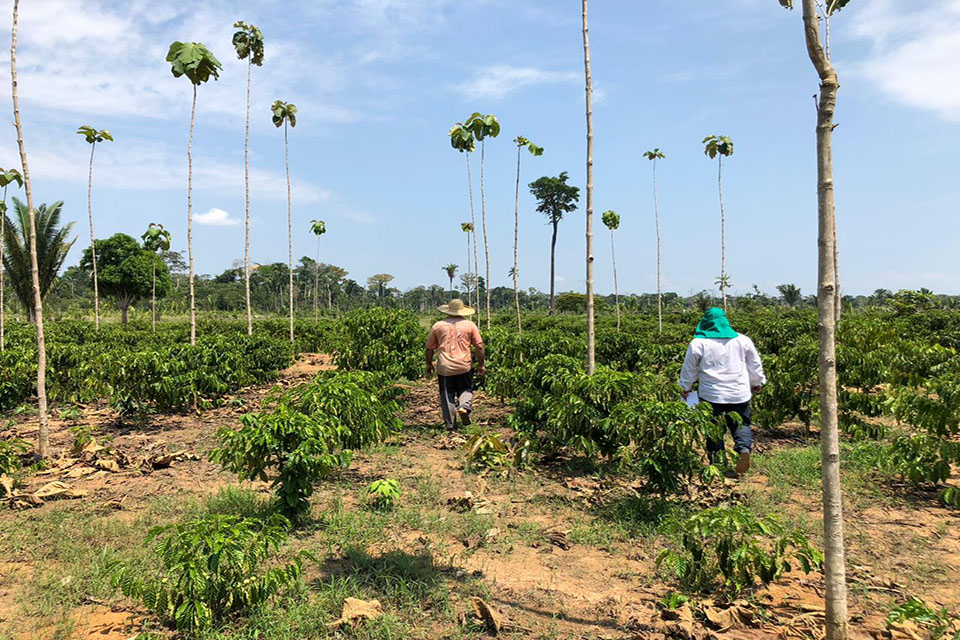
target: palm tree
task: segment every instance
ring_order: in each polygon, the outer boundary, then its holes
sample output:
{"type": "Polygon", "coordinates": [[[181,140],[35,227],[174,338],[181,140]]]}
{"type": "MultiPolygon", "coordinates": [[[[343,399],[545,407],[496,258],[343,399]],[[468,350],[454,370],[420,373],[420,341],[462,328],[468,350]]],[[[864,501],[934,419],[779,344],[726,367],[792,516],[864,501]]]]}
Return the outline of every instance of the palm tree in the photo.
{"type": "Polygon", "coordinates": [[[733,144],[731,139],[727,136],[710,135],[703,139],[705,155],[718,160],[718,185],[721,220],[721,272],[717,282],[721,292],[723,309],[727,309],[727,299],[726,290],[730,285],[730,281],[726,271],[725,248],[725,214],[723,202],[722,181],[722,158],[731,156],[733,152],[733,144]]]}
{"type": "Polygon", "coordinates": [[[169,251],[171,244],[171,235],[169,231],[165,230],[162,224],[156,223],[150,223],[149,227],[141,237],[144,244],[144,248],[154,254],[154,258],[152,262],[152,293],[151,297],[152,329],[154,333],[156,330],[156,263],[158,251],[169,251]]]}
{"type": "Polygon", "coordinates": [[[98,131],[88,124],[79,127],[76,133],[84,136],[85,140],[91,145],[91,150],[89,162],[88,191],[88,212],[92,262],[92,273],[94,296],[95,326],[98,330],[100,325],[99,308],[99,292],[96,253],[95,249],[92,206],[92,191],[94,151],[97,143],[114,140],[110,132],[106,130],[98,131]]]}
{"type": "Polygon", "coordinates": [[[658,207],[658,196],[656,172],[656,163],[657,159],[662,159],[666,157],[657,147],[653,150],[644,152],[643,156],[652,162],[653,174],[653,197],[655,217],[656,236],[657,246],[657,288],[658,310],[658,322],[659,332],[662,336],[663,329],[662,312],[661,262],[661,248],[660,227],[658,207]]]}
{"type": "MultiPolygon", "coordinates": [[[[821,412],[821,470],[823,495],[825,598],[825,626],[827,640],[844,640],[847,635],[848,610],[847,605],[839,442],[838,407],[837,397],[836,326],[837,322],[836,227],[832,149],[833,120],[839,86],[838,76],[821,41],[817,10],[817,0],[802,0],[802,15],[807,53],[820,79],[820,87],[816,125],[818,189],[818,287],[817,294],[819,343],[818,350],[819,396],[821,412]]],[[[850,0],[826,0],[826,17],[844,7],[850,0]]],[[[792,8],[793,0],[779,0],[781,5],[792,8]]]]}
{"type": "Polygon", "coordinates": [[[550,315],[556,314],[555,288],[555,252],[559,223],[565,214],[576,210],[579,199],[579,188],[567,184],[568,172],[561,172],[559,176],[555,177],[544,176],[529,184],[530,191],[538,201],[536,210],[546,216],[552,228],[550,268],[550,315]]]}
{"type": "Polygon", "coordinates": [[[49,440],[47,410],[47,399],[45,382],[46,372],[46,354],[37,249],[37,233],[28,162],[25,146],[19,108],[16,56],[19,9],[19,0],[14,0],[11,33],[11,52],[10,57],[12,97],[13,112],[26,199],[27,217],[23,235],[29,256],[29,262],[33,293],[33,305],[36,327],[38,357],[37,366],[38,426],[38,454],[41,459],[47,458],[49,451],[49,440]]]}
{"type": "Polygon", "coordinates": [[[7,207],[6,202],[8,186],[13,182],[17,182],[19,186],[23,186],[23,181],[21,173],[15,169],[6,169],[0,168],[0,184],[3,188],[3,196],[0,202],[0,352],[5,351],[5,305],[4,282],[4,273],[3,266],[5,227],[7,207]]]}
{"type": "Polygon", "coordinates": [[[610,230],[611,242],[611,250],[615,291],[617,323],[617,330],[620,331],[620,304],[615,257],[614,231],[619,228],[620,222],[620,217],[614,210],[608,210],[602,214],[602,223],[610,230]]]}
{"type": "MultiPolygon", "coordinates": [[[[318,302],[319,280],[319,267],[320,245],[320,238],[326,231],[326,226],[324,221],[313,219],[310,224],[310,230],[317,238],[317,258],[315,264],[314,302],[315,323],[318,319],[318,302]]],[[[329,294],[328,301],[329,303],[329,294]]]]}
{"type": "Polygon", "coordinates": [[[790,307],[794,307],[802,301],[802,294],[800,288],[793,284],[781,284],[776,287],[778,291],[781,295],[785,304],[790,307]]]}
{"type": "Polygon", "coordinates": [[[450,287],[450,292],[452,298],[454,294],[453,289],[453,281],[459,266],[455,264],[451,263],[441,268],[447,273],[449,279],[450,287]]]}
{"type": "Polygon", "coordinates": [[[582,0],[582,30],[584,54],[585,82],[585,96],[587,141],[586,178],[586,293],[587,315],[587,375],[592,375],[595,370],[594,285],[593,226],[593,124],[592,101],[592,83],[588,29],[588,0],[582,0]]]}
{"type": "Polygon", "coordinates": [[[288,127],[295,127],[297,110],[294,104],[276,100],[271,107],[273,124],[277,127],[283,126],[284,133],[285,164],[287,187],[288,213],[288,249],[289,271],[289,336],[292,344],[294,341],[294,308],[293,279],[293,245],[292,222],[292,201],[288,146],[288,127]]]}
{"type": "MultiPolygon", "coordinates": [[[[458,122],[450,129],[448,133],[452,147],[465,155],[467,168],[468,187],[471,217],[469,225],[469,231],[461,225],[462,229],[472,235],[473,241],[473,256],[474,270],[479,271],[478,245],[476,236],[475,211],[472,187],[472,178],[470,160],[470,153],[475,151],[476,139],[472,131],[463,124],[458,122]]],[[[470,239],[468,235],[468,259],[469,257],[469,245],[470,239]]],[[[479,305],[479,297],[474,304],[479,305]]],[[[470,271],[469,260],[468,261],[468,271],[470,271]]],[[[468,289],[468,303],[470,298],[468,289]]]]}
{"type": "Polygon", "coordinates": [[[250,290],[250,192],[249,165],[249,145],[251,93],[251,71],[253,65],[262,66],[264,54],[264,41],[260,29],[253,25],[248,25],[242,21],[238,21],[233,25],[238,31],[233,34],[232,42],[239,60],[247,59],[248,64],[246,90],[246,109],[244,151],[245,218],[245,243],[244,258],[245,292],[247,320],[247,334],[252,336],[252,314],[250,290]]]}
{"type": "Polygon", "coordinates": [[[190,345],[196,344],[196,328],[195,275],[194,256],[192,240],[192,182],[193,172],[192,149],[197,97],[197,87],[211,78],[217,80],[222,66],[215,56],[201,43],[187,43],[176,41],[170,45],[166,59],[171,65],[171,72],[175,78],[185,76],[192,84],[192,106],[187,149],[188,167],[187,211],[187,232],[189,263],[190,327],[190,345]]]}
{"type": "MultiPolygon", "coordinates": [[[[467,275],[472,273],[471,265],[470,244],[471,235],[473,235],[475,240],[474,227],[473,223],[467,222],[461,222],[461,230],[467,234],[467,275]]],[[[466,287],[468,305],[472,303],[470,286],[466,287]]],[[[474,241],[474,251],[476,256],[476,247],[474,241]]]]}
{"type": "Polygon", "coordinates": [[[486,327],[489,331],[491,319],[490,312],[491,292],[490,279],[489,248],[486,219],[485,194],[485,138],[490,137],[498,137],[500,130],[500,125],[495,115],[487,114],[473,113],[464,125],[473,132],[475,138],[481,142],[481,179],[480,183],[482,222],[485,260],[485,305],[486,327]]]}
{"type": "Polygon", "coordinates": [[[509,271],[512,277],[514,292],[514,298],[517,317],[518,338],[522,339],[522,325],[518,284],[518,253],[519,231],[519,198],[520,176],[522,149],[526,147],[533,156],[542,156],[544,149],[533,143],[528,139],[522,136],[517,136],[514,141],[518,148],[515,202],[515,221],[513,255],[513,268],[509,271]]]}
{"type": "Polygon", "coordinates": [[[63,204],[60,200],[49,205],[41,204],[33,213],[35,238],[30,234],[31,222],[30,210],[27,204],[13,197],[13,215],[12,219],[5,214],[3,242],[5,246],[4,263],[16,296],[24,307],[29,321],[33,323],[37,321],[37,316],[33,303],[32,261],[30,247],[35,243],[37,263],[37,285],[42,303],[51,289],[66,257],[76,239],[68,241],[74,222],[59,227],[63,204]]]}

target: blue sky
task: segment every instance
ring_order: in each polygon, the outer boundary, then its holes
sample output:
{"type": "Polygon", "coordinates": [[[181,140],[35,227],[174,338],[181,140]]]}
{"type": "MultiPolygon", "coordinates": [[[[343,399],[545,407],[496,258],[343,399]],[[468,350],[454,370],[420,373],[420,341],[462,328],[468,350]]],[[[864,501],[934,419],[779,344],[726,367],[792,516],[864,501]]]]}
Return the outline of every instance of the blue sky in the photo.
{"type": "MultiPolygon", "coordinates": [[[[189,82],[173,78],[163,57],[172,40],[199,40],[208,45],[225,65],[220,81],[199,88],[195,157],[195,243],[198,272],[217,274],[243,255],[242,143],[245,69],[229,44],[235,19],[260,25],[266,39],[266,63],[254,69],[252,114],[253,261],[268,262],[287,259],[282,133],[269,122],[269,104],[279,98],[299,105],[298,127],[290,134],[296,255],[315,255],[317,244],[307,229],[311,218],[327,220],[320,259],[342,266],[360,283],[373,273],[393,273],[400,288],[447,281],[440,268],[451,261],[466,267],[465,242],[458,223],[469,218],[464,158],[449,147],[446,130],[475,110],[498,115],[504,133],[487,144],[487,192],[493,285],[510,285],[516,150],[509,140],[522,133],[547,149],[541,158],[524,157],[522,183],[568,170],[572,183],[582,187],[586,160],[580,3],[576,0],[320,0],[178,3],[164,1],[24,0],[21,13],[20,88],[26,141],[37,202],[61,199],[80,239],[67,262],[75,263],[87,241],[86,207],[87,143],[72,133],[80,123],[110,129],[117,141],[97,148],[94,194],[97,237],[120,231],[139,237],[149,222],[162,222],[174,235],[174,249],[186,249],[186,143],[190,101],[189,82]]],[[[621,291],[655,291],[655,252],[650,167],[641,152],[659,146],[668,156],[659,165],[665,289],[687,294],[712,286],[719,269],[719,222],[715,162],[704,157],[700,140],[711,133],[731,135],[736,154],[724,164],[729,274],[738,292],[792,281],[811,293],[816,279],[816,213],[814,133],[816,77],[804,51],[799,11],[782,11],[775,0],[592,0],[591,38],[595,91],[595,167],[597,290],[612,291],[609,238],[598,213],[613,208],[623,217],[616,239],[621,291]]],[[[842,80],[834,148],[843,289],[852,293],[926,286],[938,292],[960,293],[957,216],[960,193],[956,153],[960,131],[960,0],[856,0],[832,21],[832,55],[842,80]]],[[[521,192],[521,287],[548,288],[549,231],[525,187],[521,192]]],[[[558,289],[583,290],[584,220],[582,209],[560,224],[558,289]]],[[[0,144],[0,166],[18,166],[12,127],[0,144]]],[[[9,62],[4,54],[0,82],[9,87],[9,62]]]]}

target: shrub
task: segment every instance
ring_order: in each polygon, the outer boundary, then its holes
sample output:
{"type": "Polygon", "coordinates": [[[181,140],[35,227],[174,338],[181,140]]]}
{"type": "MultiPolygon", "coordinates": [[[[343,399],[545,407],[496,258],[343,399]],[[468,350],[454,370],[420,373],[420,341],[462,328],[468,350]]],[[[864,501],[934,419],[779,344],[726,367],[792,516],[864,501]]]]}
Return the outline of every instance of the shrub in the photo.
{"type": "Polygon", "coordinates": [[[7,440],[0,440],[0,474],[10,474],[19,469],[21,465],[20,460],[21,456],[29,450],[29,443],[22,439],[15,438],[7,440]]]}
{"type": "Polygon", "coordinates": [[[276,491],[279,509],[295,517],[304,514],[309,508],[309,498],[313,492],[315,483],[335,469],[349,464],[350,453],[336,450],[336,434],[339,424],[337,418],[321,414],[304,414],[281,402],[272,412],[253,413],[242,416],[240,429],[220,428],[216,434],[221,446],[210,453],[210,460],[219,464],[226,470],[248,479],[268,479],[267,470],[273,470],[275,474],[272,484],[276,491]]]}
{"type": "Polygon", "coordinates": [[[383,511],[388,511],[393,509],[401,495],[401,490],[399,482],[393,479],[380,479],[373,482],[366,487],[365,491],[368,503],[373,509],[383,511]]]}
{"type": "Polygon", "coordinates": [[[157,570],[144,573],[141,569],[121,564],[111,565],[112,582],[126,596],[134,598],[182,631],[193,632],[204,630],[222,621],[229,615],[254,610],[280,591],[295,586],[301,577],[301,559],[298,555],[289,564],[261,570],[261,565],[286,542],[288,521],[277,514],[265,522],[236,516],[216,515],[154,528],[148,534],[148,541],[156,541],[155,550],[161,565],[157,570]]]}
{"type": "Polygon", "coordinates": [[[754,587],[757,579],[766,585],[791,569],[791,560],[796,560],[806,573],[822,565],[822,554],[813,547],[802,532],[797,531],[787,534],[781,524],[772,516],[759,518],[743,506],[707,508],[687,519],[669,524],[666,531],[674,537],[676,544],[662,551],[657,558],[657,567],[666,566],[684,587],[697,591],[708,591],[720,577],[722,589],[738,593],[744,589],[754,587]]]}
{"type": "Polygon", "coordinates": [[[887,628],[910,621],[928,629],[928,637],[932,640],[939,640],[948,636],[954,640],[960,639],[960,619],[952,616],[946,608],[942,607],[938,610],[932,608],[919,598],[911,596],[908,600],[894,608],[889,614],[887,620],[887,628]]]}
{"type": "Polygon", "coordinates": [[[339,369],[383,372],[393,378],[417,379],[422,369],[422,352],[425,341],[425,333],[416,316],[411,312],[378,308],[356,310],[343,317],[338,324],[333,341],[336,363],[339,369]]]}

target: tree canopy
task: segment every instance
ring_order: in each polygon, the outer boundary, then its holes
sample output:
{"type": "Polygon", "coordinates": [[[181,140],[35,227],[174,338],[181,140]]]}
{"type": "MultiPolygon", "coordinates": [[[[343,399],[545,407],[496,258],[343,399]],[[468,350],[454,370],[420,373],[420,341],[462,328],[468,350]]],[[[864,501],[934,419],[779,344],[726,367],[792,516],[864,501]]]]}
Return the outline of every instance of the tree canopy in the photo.
{"type": "MultiPolygon", "coordinates": [[[[117,233],[107,239],[96,241],[99,285],[105,295],[114,299],[125,324],[129,307],[138,301],[151,295],[153,281],[154,253],[143,247],[131,236],[121,233],[117,233]]],[[[157,297],[163,297],[168,291],[171,284],[168,268],[164,262],[156,261],[156,277],[157,297]]],[[[79,266],[85,270],[92,270],[92,257],[90,248],[86,248],[79,266]]]]}
{"type": "Polygon", "coordinates": [[[529,184],[531,194],[537,199],[538,203],[536,210],[545,215],[550,223],[555,225],[563,218],[564,214],[576,211],[580,188],[567,184],[568,172],[561,172],[559,176],[555,177],[544,176],[529,184]]]}

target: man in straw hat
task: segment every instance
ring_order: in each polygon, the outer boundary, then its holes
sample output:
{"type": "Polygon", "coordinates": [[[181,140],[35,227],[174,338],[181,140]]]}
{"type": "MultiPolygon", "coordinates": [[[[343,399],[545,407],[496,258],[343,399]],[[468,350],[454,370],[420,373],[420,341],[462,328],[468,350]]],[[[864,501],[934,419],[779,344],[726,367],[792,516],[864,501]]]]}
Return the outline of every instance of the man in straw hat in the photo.
{"type": "Polygon", "coordinates": [[[474,309],[465,305],[461,299],[453,299],[447,304],[439,306],[438,310],[448,316],[433,325],[426,344],[426,374],[431,375],[436,371],[439,383],[440,402],[445,424],[448,429],[455,429],[458,415],[464,425],[469,425],[473,390],[473,358],[471,347],[476,351],[477,371],[482,376],[485,372],[485,355],[483,341],[478,327],[467,318],[475,313],[474,309]],[[434,355],[436,351],[438,358],[434,368],[434,355]]]}
{"type": "MultiPolygon", "coordinates": [[[[735,451],[740,454],[734,470],[740,475],[749,470],[752,439],[750,403],[752,396],[759,393],[766,381],[761,359],[751,339],[733,330],[723,309],[714,307],[707,310],[700,321],[688,347],[679,380],[682,396],[687,399],[694,383],[699,381],[698,396],[711,406],[714,416],[723,417],[734,439],[735,451]]],[[[718,440],[708,439],[707,448],[712,457],[725,450],[722,437],[718,440]]]]}

